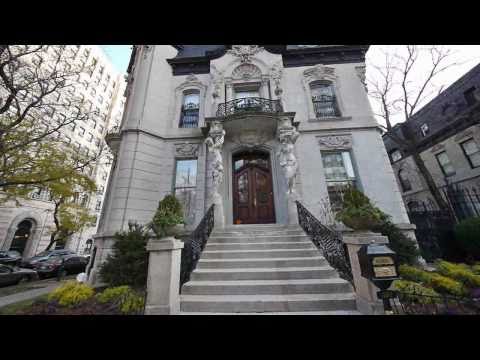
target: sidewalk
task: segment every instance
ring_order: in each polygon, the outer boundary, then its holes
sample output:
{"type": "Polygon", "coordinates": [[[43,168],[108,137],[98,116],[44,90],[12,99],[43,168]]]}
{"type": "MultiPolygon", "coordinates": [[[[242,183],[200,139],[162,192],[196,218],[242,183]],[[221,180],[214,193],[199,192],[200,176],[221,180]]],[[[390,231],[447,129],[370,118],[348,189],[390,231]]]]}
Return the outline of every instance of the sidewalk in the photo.
{"type": "Polygon", "coordinates": [[[2,297],[0,297],[0,308],[8,305],[22,301],[29,300],[48,293],[52,291],[64,282],[58,282],[56,281],[44,287],[39,289],[30,290],[2,297]]]}

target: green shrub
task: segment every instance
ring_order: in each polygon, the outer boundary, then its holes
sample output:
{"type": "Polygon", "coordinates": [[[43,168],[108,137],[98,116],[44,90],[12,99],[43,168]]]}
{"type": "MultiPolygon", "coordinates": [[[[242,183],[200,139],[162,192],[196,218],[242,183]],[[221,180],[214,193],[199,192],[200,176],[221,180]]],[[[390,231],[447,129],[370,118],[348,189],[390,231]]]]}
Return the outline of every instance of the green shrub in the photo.
{"type": "Polygon", "coordinates": [[[144,298],[136,293],[128,286],[118,286],[120,287],[108,288],[101,293],[97,294],[96,299],[101,303],[111,303],[117,305],[122,313],[127,314],[137,314],[142,312],[144,307],[144,298]]]}
{"type": "Polygon", "coordinates": [[[430,303],[434,303],[435,299],[429,297],[437,297],[440,295],[432,289],[415,282],[406,280],[397,280],[393,282],[393,289],[398,291],[402,293],[401,296],[410,300],[425,304],[430,303]]]}
{"type": "Polygon", "coordinates": [[[100,275],[103,281],[110,286],[116,286],[127,285],[136,288],[144,288],[146,285],[148,269],[148,254],[146,247],[149,237],[143,226],[136,224],[129,224],[129,231],[117,232],[114,237],[116,241],[113,246],[113,254],[109,255],[100,269],[100,275]]]}
{"type": "Polygon", "coordinates": [[[429,274],[425,271],[412,266],[406,265],[400,265],[399,268],[399,273],[402,279],[403,279],[419,283],[424,283],[428,282],[429,276],[429,274]]]}
{"type": "Polygon", "coordinates": [[[379,225],[382,219],[382,214],[379,209],[372,205],[368,197],[352,186],[349,186],[345,191],[343,195],[343,200],[342,209],[336,213],[336,219],[343,222],[347,226],[356,230],[370,230],[374,227],[379,225]]]}
{"type": "Polygon", "coordinates": [[[476,263],[476,264],[472,266],[472,270],[475,274],[480,275],[480,263],[476,263]]]}
{"type": "Polygon", "coordinates": [[[68,281],[63,285],[54,290],[48,297],[48,301],[57,301],[60,305],[70,307],[77,305],[91,298],[94,294],[94,290],[89,286],[85,284],[74,281],[68,281]]]}
{"type": "Polygon", "coordinates": [[[480,217],[476,217],[461,221],[460,223],[455,226],[455,240],[458,245],[468,254],[478,259],[480,258],[480,217]]]}
{"type": "Polygon", "coordinates": [[[475,274],[469,266],[465,264],[456,264],[446,261],[440,260],[436,262],[436,269],[441,275],[449,277],[461,282],[466,286],[471,288],[476,287],[480,287],[480,275],[475,274]]]}
{"type": "Polygon", "coordinates": [[[174,229],[175,225],[182,224],[184,223],[183,214],[182,208],[180,203],[177,198],[173,195],[168,195],[163,198],[159,203],[158,208],[149,226],[154,232],[158,237],[162,237],[174,235],[175,233],[174,229]]]}

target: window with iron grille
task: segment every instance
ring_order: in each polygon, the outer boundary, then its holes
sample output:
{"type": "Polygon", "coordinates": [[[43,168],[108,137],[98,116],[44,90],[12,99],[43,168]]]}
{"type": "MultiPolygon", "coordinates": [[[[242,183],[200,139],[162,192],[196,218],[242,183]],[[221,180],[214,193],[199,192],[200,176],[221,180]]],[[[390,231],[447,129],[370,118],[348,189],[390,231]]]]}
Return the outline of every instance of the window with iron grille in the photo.
{"type": "Polygon", "coordinates": [[[198,127],[199,111],[199,99],[200,101],[199,95],[200,95],[198,90],[189,90],[188,92],[184,92],[179,127],[182,128],[194,128],[198,127]]]}
{"type": "Polygon", "coordinates": [[[176,162],[176,168],[174,190],[174,194],[182,205],[184,213],[184,217],[187,223],[193,223],[194,220],[195,210],[196,178],[197,174],[197,159],[178,159],[176,162]]]}
{"type": "Polygon", "coordinates": [[[448,157],[445,151],[435,155],[442,171],[445,176],[450,176],[455,175],[455,170],[448,157]]]}
{"type": "Polygon", "coordinates": [[[343,201],[343,195],[346,189],[350,186],[355,186],[356,179],[349,151],[322,151],[322,161],[325,174],[330,202],[332,210],[335,211],[341,209],[343,201]]]}
{"type": "Polygon", "coordinates": [[[339,111],[334,89],[333,84],[325,82],[315,82],[310,85],[313,105],[315,114],[317,118],[334,117],[341,116],[339,111]]]}
{"type": "Polygon", "coordinates": [[[480,166],[480,151],[476,142],[471,138],[461,143],[461,146],[464,153],[468,160],[471,167],[471,168],[475,168],[480,166]]]}
{"type": "Polygon", "coordinates": [[[405,170],[404,171],[403,169],[398,172],[398,175],[401,187],[403,192],[410,191],[412,188],[411,184],[405,170]]]}

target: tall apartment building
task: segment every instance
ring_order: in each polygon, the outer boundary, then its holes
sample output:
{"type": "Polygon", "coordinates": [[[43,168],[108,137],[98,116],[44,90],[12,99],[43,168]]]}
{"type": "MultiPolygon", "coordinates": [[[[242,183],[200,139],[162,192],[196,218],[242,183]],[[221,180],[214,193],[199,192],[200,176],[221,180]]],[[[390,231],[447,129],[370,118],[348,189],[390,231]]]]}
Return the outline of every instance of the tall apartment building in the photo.
{"type": "MultiPolygon", "coordinates": [[[[126,81],[123,74],[116,70],[110,60],[99,46],[87,45],[56,45],[47,47],[45,54],[51,51],[67,51],[71,57],[72,64],[84,64],[88,66],[89,71],[83,73],[73,87],[67,92],[63,93],[58,101],[68,101],[69,97],[77,96],[83,99],[87,110],[97,112],[87,121],[77,121],[62,129],[59,135],[67,142],[72,144],[80,150],[92,154],[98,152],[104,145],[105,134],[120,123],[125,102],[124,97],[126,81]]],[[[49,243],[49,230],[53,224],[52,210],[53,206],[49,200],[49,194],[41,190],[31,193],[31,200],[20,200],[20,206],[10,202],[0,206],[0,250],[16,249],[21,252],[24,257],[29,257],[43,250],[49,243]]],[[[92,196],[80,199],[81,203],[89,208],[92,214],[97,215],[97,224],[102,205],[105,188],[109,176],[111,164],[111,154],[107,156],[97,163],[92,174],[96,182],[98,191],[92,196]]],[[[80,253],[88,252],[92,244],[92,236],[96,231],[97,225],[72,236],[67,242],[66,247],[80,253]]],[[[32,57],[32,63],[38,66],[45,60],[40,52],[32,57]]],[[[49,115],[51,119],[62,115],[53,111],[49,115]]]]}

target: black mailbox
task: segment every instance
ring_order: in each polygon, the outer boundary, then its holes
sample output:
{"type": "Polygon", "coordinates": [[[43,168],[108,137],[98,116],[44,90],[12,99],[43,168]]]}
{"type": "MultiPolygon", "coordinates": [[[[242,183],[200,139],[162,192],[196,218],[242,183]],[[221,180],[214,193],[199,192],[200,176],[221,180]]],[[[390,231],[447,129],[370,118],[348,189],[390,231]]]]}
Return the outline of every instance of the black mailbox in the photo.
{"type": "Polygon", "coordinates": [[[399,279],[397,257],[395,252],[390,249],[386,244],[370,244],[368,245],[363,245],[358,252],[358,256],[361,270],[361,275],[370,280],[379,288],[383,290],[387,289],[391,284],[393,280],[399,279]]]}

